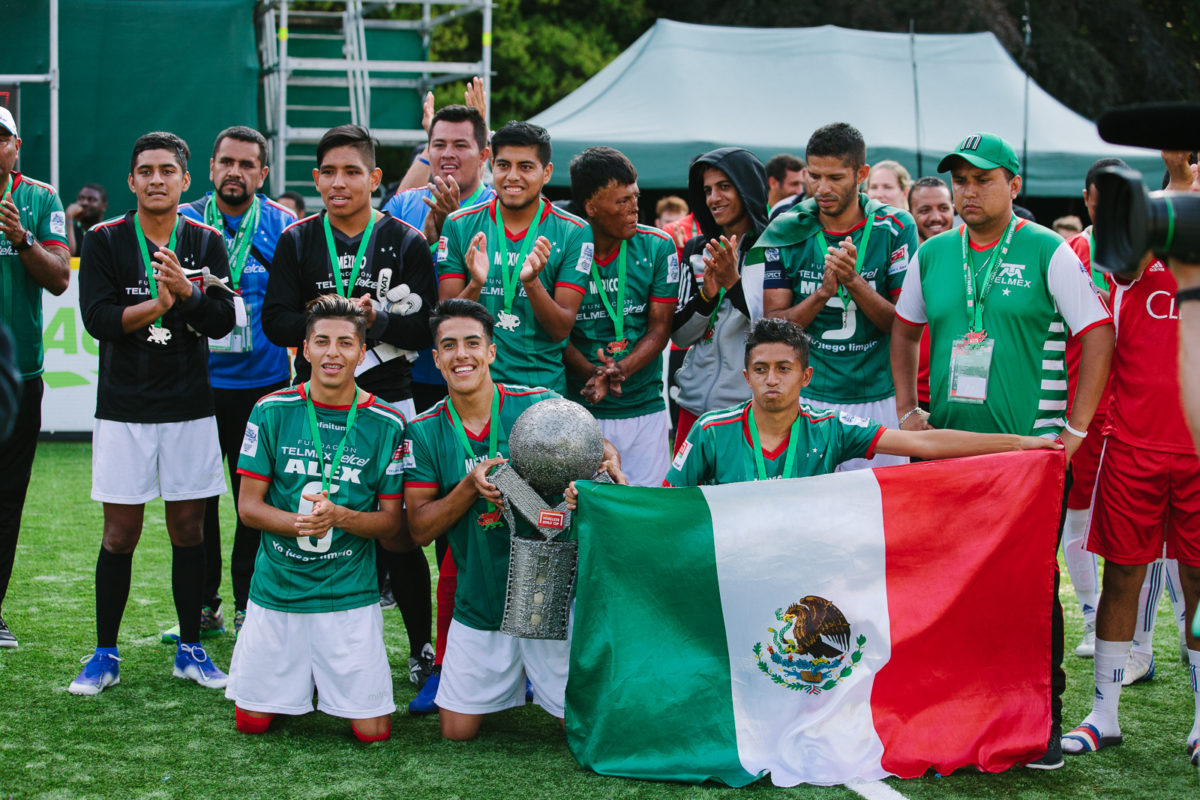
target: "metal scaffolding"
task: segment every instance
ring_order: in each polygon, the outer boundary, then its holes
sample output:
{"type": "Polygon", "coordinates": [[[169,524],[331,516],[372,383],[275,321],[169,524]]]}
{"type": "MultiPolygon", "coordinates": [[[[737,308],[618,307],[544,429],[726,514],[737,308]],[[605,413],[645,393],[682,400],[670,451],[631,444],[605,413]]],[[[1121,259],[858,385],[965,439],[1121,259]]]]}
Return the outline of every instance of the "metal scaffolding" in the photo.
{"type": "Polygon", "coordinates": [[[490,98],[492,15],[491,0],[394,0],[387,2],[344,0],[321,4],[323,10],[312,10],[304,0],[261,0],[257,12],[260,30],[259,42],[266,134],[271,144],[271,190],[276,196],[287,189],[313,194],[311,179],[288,179],[288,162],[312,162],[312,147],[331,126],[351,122],[368,127],[382,145],[407,146],[426,141],[423,129],[372,125],[372,90],[412,90],[418,99],[435,86],[481,75],[490,98]],[[472,62],[372,59],[367,49],[368,31],[418,33],[424,54],[428,54],[433,31],[442,24],[472,13],[482,13],[481,60],[472,62]],[[369,13],[381,8],[391,9],[398,5],[420,6],[420,18],[404,20],[369,18],[369,13]],[[289,52],[289,42],[305,43],[310,48],[340,46],[340,57],[296,56],[289,52]],[[331,89],[345,92],[344,101],[304,98],[331,89]],[[326,125],[312,125],[314,119],[331,122],[326,125]],[[451,10],[434,14],[434,6],[451,10]],[[343,10],[326,10],[341,5],[343,10]],[[309,121],[301,125],[296,118],[309,121]]]}
{"type": "MultiPolygon", "coordinates": [[[[58,189],[59,185],[60,158],[59,153],[59,105],[60,83],[58,43],[58,0],[49,0],[49,72],[41,74],[0,74],[0,84],[20,84],[25,83],[48,84],[50,97],[49,110],[49,128],[50,150],[49,156],[50,172],[50,184],[58,189]]],[[[22,127],[18,119],[18,128],[22,127]]]]}

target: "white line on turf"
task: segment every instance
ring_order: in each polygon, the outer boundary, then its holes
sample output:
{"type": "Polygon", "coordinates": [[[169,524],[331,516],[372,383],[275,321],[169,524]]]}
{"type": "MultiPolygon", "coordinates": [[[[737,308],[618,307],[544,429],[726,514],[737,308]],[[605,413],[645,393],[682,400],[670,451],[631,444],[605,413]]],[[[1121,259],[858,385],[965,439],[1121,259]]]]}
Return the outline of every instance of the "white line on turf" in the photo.
{"type": "Polygon", "coordinates": [[[906,800],[904,796],[890,786],[880,781],[853,781],[845,784],[846,787],[867,800],[906,800]]]}

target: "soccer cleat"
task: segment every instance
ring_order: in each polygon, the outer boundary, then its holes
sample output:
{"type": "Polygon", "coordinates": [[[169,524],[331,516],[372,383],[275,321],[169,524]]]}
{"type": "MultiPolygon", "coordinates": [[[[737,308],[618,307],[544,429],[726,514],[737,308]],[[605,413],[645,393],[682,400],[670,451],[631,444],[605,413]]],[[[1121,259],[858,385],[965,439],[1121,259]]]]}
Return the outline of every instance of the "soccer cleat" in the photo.
{"type": "Polygon", "coordinates": [[[176,654],[172,676],[191,680],[206,688],[220,689],[225,687],[229,677],[213,664],[204,650],[199,644],[190,645],[181,643],[176,654]]]}
{"type": "Polygon", "coordinates": [[[1061,728],[1056,722],[1052,727],[1046,750],[1042,757],[1025,765],[1026,769],[1053,770],[1060,768],[1064,765],[1061,728]]]}
{"type": "Polygon", "coordinates": [[[382,610],[386,610],[396,608],[397,604],[390,586],[385,586],[380,592],[380,606],[382,610]]]}
{"type": "Polygon", "coordinates": [[[119,684],[119,663],[121,659],[112,652],[102,652],[98,649],[92,655],[83,657],[80,662],[85,666],[68,687],[68,692],[77,695],[96,695],[109,686],[119,684]]]}
{"type": "Polygon", "coordinates": [[[1153,653],[1146,654],[1133,650],[1130,654],[1128,663],[1124,671],[1124,677],[1122,681],[1122,686],[1128,686],[1151,681],[1155,676],[1155,663],[1153,653]]]}
{"type": "Polygon", "coordinates": [[[15,636],[8,627],[2,618],[0,618],[0,648],[18,648],[18,642],[15,636]]]}
{"type": "Polygon", "coordinates": [[[1189,743],[1188,748],[1190,762],[1192,766],[1200,767],[1200,738],[1189,743]]]}
{"type": "Polygon", "coordinates": [[[408,705],[409,713],[413,715],[425,715],[432,714],[438,711],[435,701],[440,681],[441,665],[434,665],[431,673],[425,683],[416,696],[408,705]]]}
{"type": "Polygon", "coordinates": [[[408,660],[410,673],[410,682],[416,685],[419,689],[423,687],[432,673],[434,666],[435,653],[430,643],[426,643],[417,657],[410,656],[408,660]]]}
{"type": "Polygon", "coordinates": [[[1075,656],[1083,658],[1093,658],[1095,649],[1095,624],[1094,623],[1085,623],[1084,634],[1081,640],[1074,650],[1075,656]]]}
{"type": "Polygon", "coordinates": [[[1107,747],[1122,744],[1123,738],[1120,734],[1109,736],[1101,735],[1100,730],[1090,723],[1084,722],[1062,737],[1062,750],[1068,754],[1076,755],[1085,753],[1096,752],[1107,747]]]}
{"type": "Polygon", "coordinates": [[[234,638],[236,639],[239,634],[245,621],[246,616],[246,612],[243,608],[235,611],[234,624],[234,638]]]}
{"type": "MultiPolygon", "coordinates": [[[[202,640],[225,634],[224,619],[223,614],[219,608],[214,609],[209,606],[204,606],[201,611],[200,636],[202,640]]],[[[161,642],[166,643],[173,643],[178,644],[180,640],[180,626],[177,624],[161,634],[161,642]]]]}
{"type": "Polygon", "coordinates": [[[526,691],[525,696],[527,702],[534,702],[534,695],[531,682],[527,677],[525,684],[526,691]]]}

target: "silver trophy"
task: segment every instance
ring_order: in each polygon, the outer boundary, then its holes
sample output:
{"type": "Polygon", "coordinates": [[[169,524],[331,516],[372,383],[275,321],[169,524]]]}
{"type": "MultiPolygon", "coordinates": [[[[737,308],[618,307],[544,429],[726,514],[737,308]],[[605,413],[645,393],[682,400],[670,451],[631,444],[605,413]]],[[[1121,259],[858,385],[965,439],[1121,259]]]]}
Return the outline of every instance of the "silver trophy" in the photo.
{"type": "Polygon", "coordinates": [[[565,640],[567,636],[570,604],[576,575],[577,542],[556,540],[570,527],[571,515],[563,502],[551,508],[542,495],[560,496],[572,480],[591,479],[609,481],[607,474],[597,474],[604,456],[603,437],[598,422],[580,405],[562,398],[536,403],[519,416],[509,434],[509,463],[498,468],[489,478],[505,496],[503,515],[510,531],[510,559],[505,610],[500,631],[521,638],[565,640]],[[517,537],[514,509],[535,528],[542,538],[517,537]]]}

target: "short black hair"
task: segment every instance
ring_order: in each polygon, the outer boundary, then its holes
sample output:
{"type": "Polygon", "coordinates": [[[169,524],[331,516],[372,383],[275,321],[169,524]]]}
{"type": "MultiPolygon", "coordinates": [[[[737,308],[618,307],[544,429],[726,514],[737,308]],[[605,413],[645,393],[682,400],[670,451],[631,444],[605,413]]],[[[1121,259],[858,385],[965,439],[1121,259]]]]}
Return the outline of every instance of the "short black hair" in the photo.
{"type": "Polygon", "coordinates": [[[257,145],[259,150],[259,158],[260,166],[266,166],[268,159],[268,143],[264,136],[258,131],[247,126],[239,125],[228,127],[220,132],[214,142],[212,156],[214,160],[221,143],[224,139],[228,138],[257,145]]]}
{"type": "Polygon", "coordinates": [[[1113,166],[1120,167],[1128,167],[1128,165],[1124,160],[1114,157],[1104,157],[1094,162],[1089,168],[1085,177],[1085,190],[1089,189],[1096,184],[1096,180],[1098,175],[1102,169],[1113,166]]]}
{"type": "Polygon", "coordinates": [[[760,345],[774,343],[783,343],[792,347],[804,370],[809,366],[809,339],[802,327],[788,320],[769,317],[763,317],[756,321],[746,339],[744,359],[744,365],[747,370],[751,362],[751,354],[754,348],[760,345]]]}
{"type": "Polygon", "coordinates": [[[282,199],[286,198],[292,200],[296,207],[298,218],[304,216],[306,205],[304,198],[297,191],[289,190],[280,194],[278,199],[282,199]]]}
{"type": "Polygon", "coordinates": [[[79,191],[86,189],[90,189],[98,193],[103,202],[107,203],[107,196],[106,189],[100,183],[86,183],[80,187],[79,191]]]}
{"type": "Polygon", "coordinates": [[[326,294],[316,297],[305,305],[306,317],[305,339],[307,340],[317,322],[326,319],[342,319],[353,323],[360,343],[365,343],[367,326],[365,310],[354,301],[336,294],[326,294]]]}
{"type": "Polygon", "coordinates": [[[817,129],[811,136],[807,144],[805,157],[808,161],[814,156],[840,158],[844,163],[856,170],[866,164],[866,145],[861,133],[849,123],[839,122],[829,124],[817,129]]]}
{"type": "Polygon", "coordinates": [[[442,323],[453,318],[466,318],[473,319],[479,322],[483,328],[487,342],[491,343],[493,339],[494,320],[490,312],[482,305],[474,301],[460,298],[451,298],[439,302],[430,313],[429,322],[430,330],[434,339],[435,349],[438,329],[442,323]]]}
{"type": "Polygon", "coordinates": [[[786,173],[799,171],[805,168],[805,163],[795,156],[790,154],[777,154],[767,161],[765,168],[768,178],[773,178],[780,183],[785,179],[786,173]]]}
{"type": "Polygon", "coordinates": [[[936,188],[945,189],[953,196],[952,192],[944,180],[936,176],[925,176],[915,180],[909,189],[907,197],[910,209],[913,203],[912,197],[916,190],[920,188],[936,188]]]}
{"type": "Polygon", "coordinates": [[[357,150],[362,156],[368,170],[374,170],[376,166],[376,159],[375,154],[377,143],[366,128],[355,124],[346,124],[332,128],[325,133],[320,140],[317,147],[317,164],[318,168],[322,165],[325,155],[332,149],[349,146],[357,150]]]}
{"type": "Polygon", "coordinates": [[[139,154],[145,151],[157,149],[167,150],[172,152],[181,169],[187,171],[187,163],[190,156],[190,151],[185,141],[173,133],[162,131],[156,131],[144,134],[135,141],[131,157],[130,170],[131,175],[136,167],[139,154]]]}
{"type": "Polygon", "coordinates": [[[499,149],[505,146],[528,147],[536,147],[538,160],[544,166],[550,163],[552,155],[551,139],[547,130],[540,126],[527,122],[514,120],[507,123],[494,133],[491,141],[493,158],[497,157],[499,149]]]}
{"type": "Polygon", "coordinates": [[[436,112],[432,118],[429,129],[429,140],[433,139],[433,131],[437,123],[443,121],[454,123],[467,121],[472,123],[474,137],[478,147],[481,151],[487,147],[490,132],[486,123],[479,111],[475,107],[458,104],[446,106],[436,112]]]}
{"type": "Polygon", "coordinates": [[[614,181],[619,186],[627,186],[637,181],[637,172],[630,160],[622,153],[614,148],[603,146],[588,147],[570,161],[570,174],[572,198],[577,209],[585,212],[585,202],[614,181]]]}

